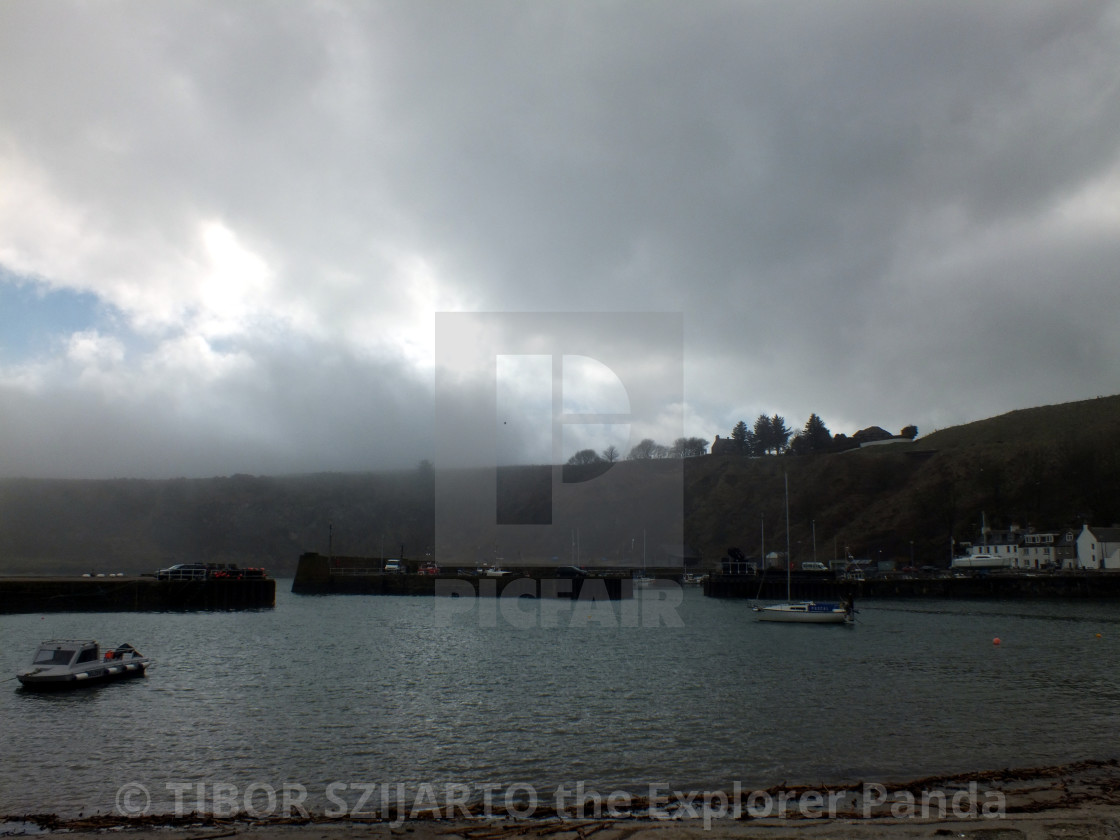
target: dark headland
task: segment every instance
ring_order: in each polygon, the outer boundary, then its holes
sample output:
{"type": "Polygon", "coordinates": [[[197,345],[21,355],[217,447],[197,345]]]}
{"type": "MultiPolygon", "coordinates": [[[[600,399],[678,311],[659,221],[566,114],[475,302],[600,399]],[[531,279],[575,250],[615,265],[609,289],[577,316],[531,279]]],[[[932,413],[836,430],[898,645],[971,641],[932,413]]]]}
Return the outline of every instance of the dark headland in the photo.
{"type": "MultiPolygon", "coordinates": [[[[979,538],[983,520],[992,528],[1080,529],[1084,523],[1109,527],[1120,520],[1120,399],[1113,397],[1022,410],[986,420],[926,433],[913,440],[834,453],[745,457],[708,455],[684,459],[683,539],[703,571],[719,571],[721,560],[733,546],[752,558],[765,537],[766,547],[784,547],[783,477],[788,475],[790,543],[794,561],[852,557],[945,569],[954,550],[979,538]]],[[[0,480],[0,571],[9,575],[108,573],[135,575],[181,562],[220,562],[267,568],[273,577],[293,577],[299,556],[308,552],[361,557],[422,557],[435,545],[432,465],[397,472],[159,480],[60,480],[13,478],[0,480]]],[[[601,511],[574,511],[584,522],[582,564],[623,565],[635,537],[592,527],[601,511]]],[[[565,545],[544,553],[533,562],[572,562],[565,545]]],[[[474,566],[480,557],[435,560],[443,567],[474,566]]],[[[613,469],[628,470],[632,462],[619,462],[613,469]]],[[[466,535],[452,544],[472,545],[466,535]]]]}

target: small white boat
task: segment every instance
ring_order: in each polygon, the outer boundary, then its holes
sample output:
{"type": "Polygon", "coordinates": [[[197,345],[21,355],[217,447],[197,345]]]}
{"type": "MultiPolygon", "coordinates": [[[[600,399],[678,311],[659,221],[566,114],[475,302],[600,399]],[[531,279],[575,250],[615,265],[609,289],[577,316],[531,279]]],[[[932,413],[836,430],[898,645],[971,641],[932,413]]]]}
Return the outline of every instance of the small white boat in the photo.
{"type": "Polygon", "coordinates": [[[143,676],[150,661],[127,643],[101,653],[98,643],[92,640],[49,640],[41,643],[29,668],[19,670],[16,675],[20,683],[28,689],[43,690],[66,689],[119,679],[143,676]]]}
{"type": "Polygon", "coordinates": [[[953,558],[951,562],[951,568],[960,569],[988,569],[1011,568],[1012,560],[1011,555],[998,555],[981,552],[953,558]]]}
{"type": "Polygon", "coordinates": [[[823,624],[842,624],[854,622],[854,602],[850,597],[843,602],[820,603],[813,601],[794,602],[791,598],[791,574],[789,524],[788,475],[785,479],[786,539],[787,602],[783,603],[753,607],[759,621],[823,624]]]}
{"type": "Polygon", "coordinates": [[[988,545],[988,536],[991,532],[986,523],[986,514],[982,511],[981,520],[981,531],[984,537],[984,545],[971,548],[968,554],[963,556],[953,557],[951,561],[951,569],[968,569],[985,570],[1007,568],[1012,568],[1012,558],[1010,554],[998,554],[991,551],[988,545]]]}
{"type": "Polygon", "coordinates": [[[760,621],[812,623],[838,624],[851,623],[854,619],[853,610],[850,602],[841,603],[806,601],[755,607],[760,621]]]}

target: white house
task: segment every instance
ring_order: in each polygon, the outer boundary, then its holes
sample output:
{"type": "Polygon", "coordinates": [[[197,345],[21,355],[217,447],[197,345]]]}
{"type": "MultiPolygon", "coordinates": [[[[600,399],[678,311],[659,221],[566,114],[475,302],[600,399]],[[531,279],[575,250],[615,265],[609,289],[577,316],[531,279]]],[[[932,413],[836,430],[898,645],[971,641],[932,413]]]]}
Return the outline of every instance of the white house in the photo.
{"type": "Polygon", "coordinates": [[[1078,567],[1084,569],[1120,569],[1120,528],[1092,528],[1086,524],[1077,538],[1077,547],[1078,567]]]}
{"type": "Polygon", "coordinates": [[[1004,566],[1011,568],[1020,568],[1020,556],[1019,552],[1022,541],[1022,535],[1018,527],[1014,525],[1008,530],[998,530],[988,529],[985,524],[982,528],[982,543],[978,545],[971,545],[968,549],[969,556],[982,555],[991,555],[1005,561],[1004,566]]]}

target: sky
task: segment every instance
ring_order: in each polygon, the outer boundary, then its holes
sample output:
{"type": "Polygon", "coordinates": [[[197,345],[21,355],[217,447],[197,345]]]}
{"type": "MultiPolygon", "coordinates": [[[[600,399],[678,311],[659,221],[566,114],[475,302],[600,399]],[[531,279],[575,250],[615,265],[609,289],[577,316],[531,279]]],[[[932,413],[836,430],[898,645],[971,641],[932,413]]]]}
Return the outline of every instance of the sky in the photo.
{"type": "Polygon", "coordinates": [[[1120,4],[1087,0],[844,0],[840,2],[507,0],[359,2],[10,2],[0,3],[0,476],[89,478],[206,476],[411,468],[456,429],[434,411],[436,313],[672,313],[683,320],[683,433],[710,439],[762,414],[780,413],[796,429],[815,411],[835,434],[915,424],[921,433],[1014,410],[1120,392],[1120,4]]]}

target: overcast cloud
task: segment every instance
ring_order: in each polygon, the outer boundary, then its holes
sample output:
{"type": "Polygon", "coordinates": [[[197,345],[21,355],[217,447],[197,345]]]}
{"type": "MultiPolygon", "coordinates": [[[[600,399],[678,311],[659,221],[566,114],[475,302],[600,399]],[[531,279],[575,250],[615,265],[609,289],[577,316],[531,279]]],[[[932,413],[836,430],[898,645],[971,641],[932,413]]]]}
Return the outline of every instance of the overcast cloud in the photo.
{"type": "Polygon", "coordinates": [[[780,413],[796,428],[816,411],[834,432],[915,424],[924,432],[1018,408],[1116,393],[1120,367],[1120,4],[1074,0],[831,2],[291,2],[12,2],[0,3],[0,475],[92,477],[201,475],[406,467],[433,455],[433,338],[435,312],[639,311],[684,313],[685,434],[709,438],[761,413],[780,413]]]}

